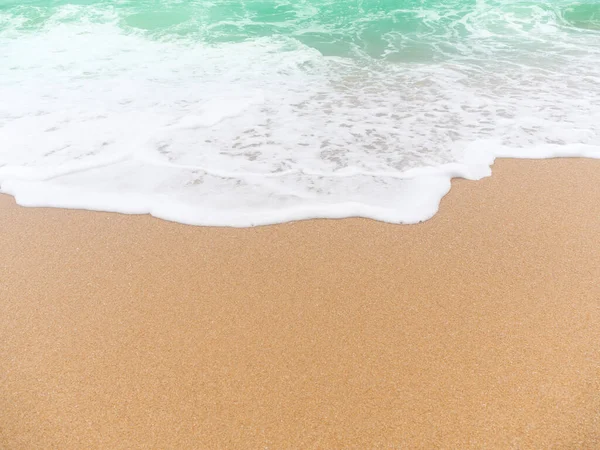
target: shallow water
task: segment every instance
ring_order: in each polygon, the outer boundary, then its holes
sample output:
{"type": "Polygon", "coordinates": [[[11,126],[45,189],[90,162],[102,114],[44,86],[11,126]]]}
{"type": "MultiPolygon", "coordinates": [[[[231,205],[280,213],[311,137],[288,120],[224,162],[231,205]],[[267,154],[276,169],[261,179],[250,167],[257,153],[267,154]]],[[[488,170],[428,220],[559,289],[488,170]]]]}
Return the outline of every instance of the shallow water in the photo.
{"type": "Polygon", "coordinates": [[[365,216],[392,222],[414,223],[432,217],[453,176],[477,179],[489,174],[494,157],[600,156],[600,1],[374,1],[309,0],[299,1],[133,1],[0,1],[0,191],[16,196],[18,203],[143,213],[191,224],[244,226],[315,217],[365,216]]]}

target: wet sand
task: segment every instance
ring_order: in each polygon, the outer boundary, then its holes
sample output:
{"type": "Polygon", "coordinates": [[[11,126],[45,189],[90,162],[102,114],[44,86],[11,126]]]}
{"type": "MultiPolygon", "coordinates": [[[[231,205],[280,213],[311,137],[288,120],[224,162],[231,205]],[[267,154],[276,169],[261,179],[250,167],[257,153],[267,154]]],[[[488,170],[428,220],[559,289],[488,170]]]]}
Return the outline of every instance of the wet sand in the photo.
{"type": "Polygon", "coordinates": [[[499,160],[492,177],[475,183],[458,179],[433,220],[415,226],[396,226],[363,219],[309,221],[250,229],[195,228],[141,216],[17,207],[9,196],[0,198],[0,449],[153,448],[244,449],[339,448],[533,448],[600,449],[600,161],[573,159],[534,161],[499,160]]]}

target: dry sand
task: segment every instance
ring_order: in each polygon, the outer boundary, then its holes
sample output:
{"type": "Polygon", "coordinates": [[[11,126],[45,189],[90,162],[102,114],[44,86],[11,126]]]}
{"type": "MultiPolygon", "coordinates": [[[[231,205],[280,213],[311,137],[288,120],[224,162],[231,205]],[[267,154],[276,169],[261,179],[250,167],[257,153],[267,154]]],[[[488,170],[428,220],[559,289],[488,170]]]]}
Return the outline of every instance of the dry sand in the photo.
{"type": "Polygon", "coordinates": [[[195,228],[141,216],[15,207],[12,197],[0,197],[0,447],[5,449],[90,448],[308,449],[313,448],[541,448],[600,449],[600,160],[498,161],[493,177],[479,182],[456,181],[435,219],[416,226],[397,226],[366,220],[310,221],[250,229],[195,228]]]}

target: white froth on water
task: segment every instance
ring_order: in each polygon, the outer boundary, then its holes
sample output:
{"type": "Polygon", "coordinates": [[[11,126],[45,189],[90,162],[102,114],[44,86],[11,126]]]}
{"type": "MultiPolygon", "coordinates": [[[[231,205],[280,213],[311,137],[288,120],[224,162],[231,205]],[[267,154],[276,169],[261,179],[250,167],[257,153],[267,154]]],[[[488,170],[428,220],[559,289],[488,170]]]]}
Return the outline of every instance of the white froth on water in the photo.
{"type": "Polygon", "coordinates": [[[110,16],[99,22],[58,20],[35,33],[20,30],[18,25],[0,31],[0,191],[14,196],[20,205],[62,207],[144,214],[193,225],[251,226],[311,218],[362,216],[395,223],[414,223],[433,217],[454,176],[476,180],[489,175],[495,157],[537,158],[585,156],[600,159],[600,36],[595,46],[576,33],[558,43],[540,43],[557,25],[540,20],[535,34],[518,51],[500,39],[488,42],[490,29],[500,33],[521,33],[521,22],[504,20],[504,28],[475,28],[477,21],[494,18],[476,9],[461,22],[479,42],[433,64],[390,62],[385,51],[381,59],[328,57],[290,37],[265,37],[236,42],[207,44],[183,39],[151,39],[141,33],[125,32],[110,16]]]}

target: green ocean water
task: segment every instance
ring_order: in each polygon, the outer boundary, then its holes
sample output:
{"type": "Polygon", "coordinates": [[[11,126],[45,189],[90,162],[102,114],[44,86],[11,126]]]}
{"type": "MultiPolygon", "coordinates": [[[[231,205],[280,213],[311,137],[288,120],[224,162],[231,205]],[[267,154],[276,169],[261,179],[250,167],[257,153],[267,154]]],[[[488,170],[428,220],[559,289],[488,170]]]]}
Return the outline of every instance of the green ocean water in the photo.
{"type": "Polygon", "coordinates": [[[188,37],[207,42],[234,42],[259,37],[282,35],[292,37],[326,55],[346,56],[361,53],[376,57],[428,59],[439,53],[461,51],[461,43],[479,32],[486,32],[500,39],[506,39],[543,25],[555,26],[575,32],[579,29],[600,30],[600,1],[576,2],[565,0],[520,1],[510,0],[301,0],[297,1],[281,0],[264,1],[248,0],[133,0],[127,1],[93,0],[64,1],[32,0],[1,0],[0,5],[4,28],[11,25],[10,19],[18,20],[20,29],[36,30],[55,22],[115,20],[124,31],[140,30],[156,37],[188,37]],[[79,14],[65,14],[65,7],[77,10],[79,14]]]}
{"type": "Polygon", "coordinates": [[[0,191],[14,195],[22,204],[70,207],[142,213],[193,224],[243,226],[314,217],[364,216],[396,223],[417,222],[432,217],[453,176],[475,179],[488,175],[494,157],[600,156],[600,0],[260,0],[0,0],[0,191]]]}

